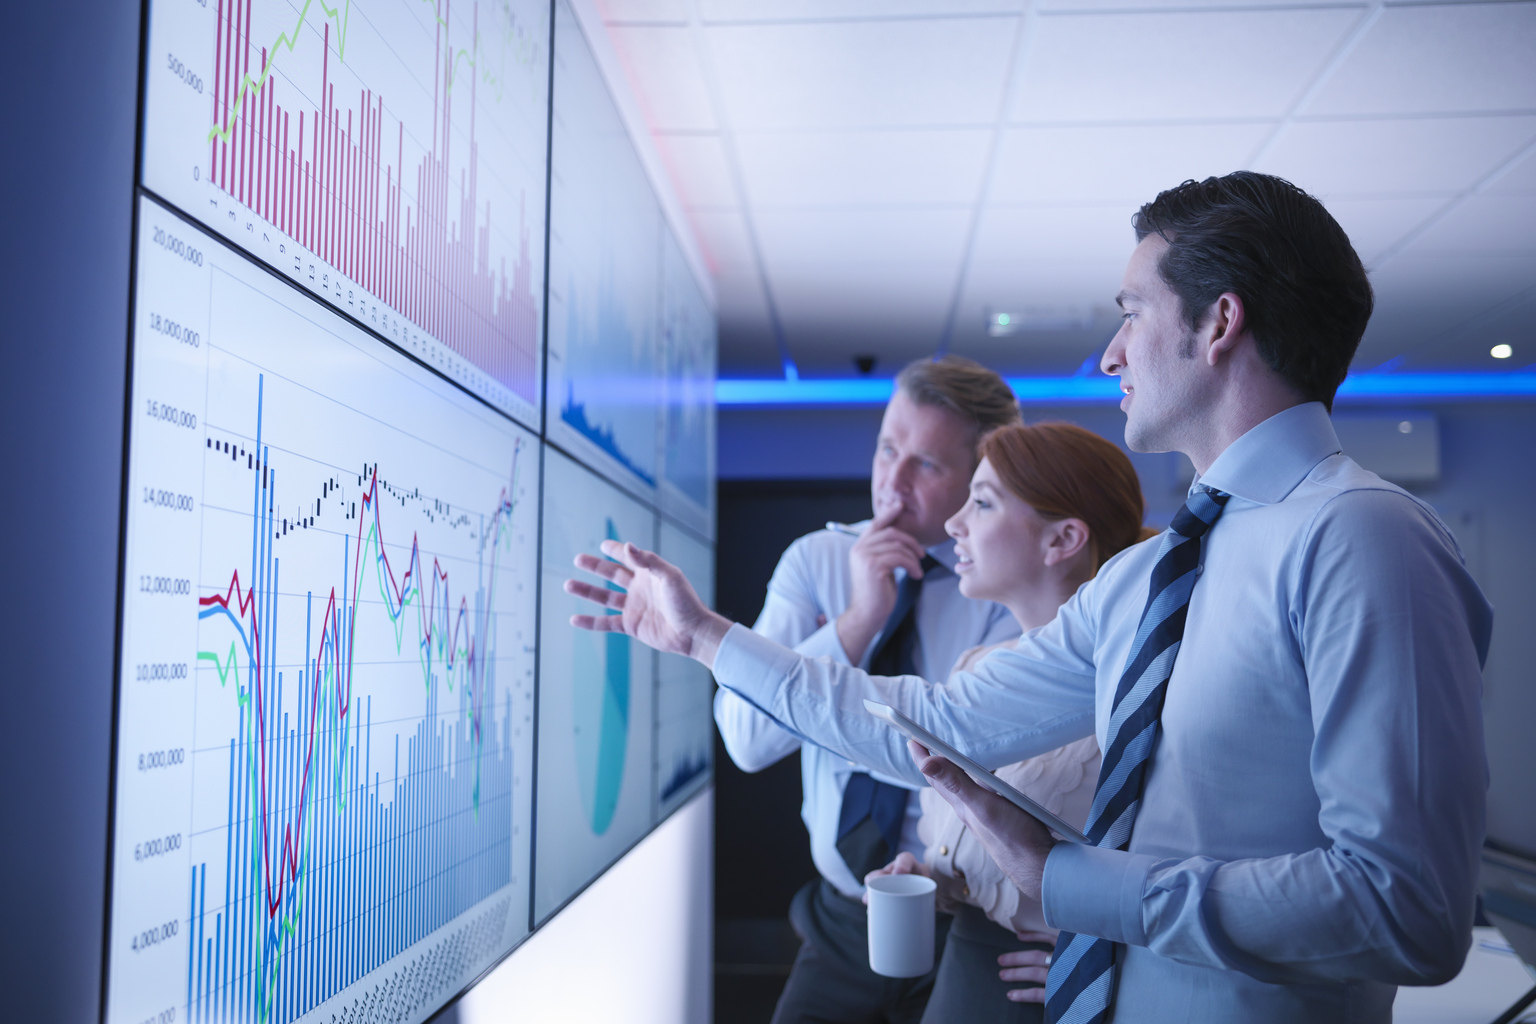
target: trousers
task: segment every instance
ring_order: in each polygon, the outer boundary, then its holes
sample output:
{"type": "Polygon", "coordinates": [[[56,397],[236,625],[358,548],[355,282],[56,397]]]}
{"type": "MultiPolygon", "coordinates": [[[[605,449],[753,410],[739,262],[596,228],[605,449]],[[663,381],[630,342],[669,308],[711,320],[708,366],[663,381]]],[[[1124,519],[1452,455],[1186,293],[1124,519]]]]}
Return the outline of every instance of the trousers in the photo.
{"type": "Polygon", "coordinates": [[[1041,1024],[1045,1017],[1043,1004],[1013,1002],[1005,996],[1009,989],[1034,987],[1033,983],[1001,981],[997,957],[1003,953],[1026,950],[1051,950],[1049,945],[1019,941],[1014,933],[991,921],[979,908],[963,904],[956,909],[921,1024],[1041,1024]]]}
{"type": "MultiPolygon", "coordinates": [[[[816,879],[800,889],[792,900],[789,919],[803,942],[771,1021],[777,1024],[920,1024],[938,968],[919,978],[887,978],[869,969],[866,908],[860,900],[845,896],[824,879],[816,879]]],[[[935,927],[936,961],[941,956],[949,926],[949,915],[940,915],[935,927]]]]}

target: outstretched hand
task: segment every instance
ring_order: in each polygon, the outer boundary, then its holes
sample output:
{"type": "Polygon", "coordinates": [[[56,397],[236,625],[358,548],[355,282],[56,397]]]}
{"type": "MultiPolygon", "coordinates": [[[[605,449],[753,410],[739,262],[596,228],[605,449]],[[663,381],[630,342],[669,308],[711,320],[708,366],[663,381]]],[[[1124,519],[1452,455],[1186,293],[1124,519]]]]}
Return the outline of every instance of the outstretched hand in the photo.
{"type": "Polygon", "coordinates": [[[599,545],[606,559],[582,552],[574,560],[576,567],[608,581],[622,590],[575,579],[565,580],[565,592],[621,614],[581,614],[570,617],[574,627],[595,631],[624,633],[660,651],[689,656],[712,668],[716,652],[732,622],[708,609],[680,569],[654,554],[631,543],[606,540],[599,545]]]}
{"type": "Polygon", "coordinates": [[[931,754],[921,744],[908,740],[911,756],[934,790],[951,805],[964,825],[969,828],[995,862],[1026,897],[1038,902],[1041,898],[1041,885],[1046,857],[1057,842],[1045,826],[1007,800],[978,785],[960,768],[945,758],[931,754]]]}

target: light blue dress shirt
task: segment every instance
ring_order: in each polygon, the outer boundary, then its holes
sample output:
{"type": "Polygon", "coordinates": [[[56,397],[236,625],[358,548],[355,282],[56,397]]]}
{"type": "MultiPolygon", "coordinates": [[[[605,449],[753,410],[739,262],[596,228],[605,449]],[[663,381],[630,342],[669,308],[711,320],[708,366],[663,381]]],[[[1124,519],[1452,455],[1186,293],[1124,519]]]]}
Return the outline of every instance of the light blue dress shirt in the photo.
{"type": "MultiPolygon", "coordinates": [[[[1200,482],[1233,495],[1209,537],[1162,715],[1162,730],[1128,852],[1059,844],[1046,861],[1042,903],[1050,925],[1123,942],[1113,1021],[1314,1022],[1388,1024],[1396,984],[1439,984],[1456,975],[1469,947],[1487,781],[1479,695],[1493,612],[1467,572],[1453,536],[1427,505],[1343,456],[1324,407],[1312,402],[1284,411],[1252,429],[1221,454],[1200,482]]],[[[1109,708],[1142,611],[1159,542],[1155,538],[1118,554],[1062,608],[1056,619],[939,686],[911,677],[875,678],[829,659],[806,659],[737,627],[724,639],[714,669],[718,681],[809,738],[881,770],[920,779],[899,735],[863,711],[865,696],[891,703],[991,768],[1038,754],[1095,731],[1103,745],[1109,708]]]]}
{"type": "MultiPolygon", "coordinates": [[[[802,818],[810,835],[812,858],[820,874],[845,895],[856,897],[864,890],[835,847],[843,793],[855,764],[816,745],[802,746],[799,738],[735,695],[721,689],[715,698],[715,717],[728,753],[742,770],[759,771],[801,748],[803,795],[802,818]]],[[[771,579],[764,607],[753,630],[808,657],[824,657],[849,664],[834,625],[837,617],[847,608],[851,595],[849,552],[857,538],[825,529],[800,538],[785,551],[771,579]]],[[[928,550],[945,568],[926,577],[917,604],[918,638],[913,660],[924,678],[943,678],[966,649],[981,644],[997,643],[1020,635],[1019,623],[999,604],[969,600],[959,594],[953,540],[928,550]]],[[[924,847],[917,834],[919,801],[909,800],[900,847],[921,859],[924,847]]],[[[903,774],[896,777],[874,772],[876,777],[911,789],[915,785],[903,774]]],[[[868,522],[853,527],[861,532],[868,522]]]]}

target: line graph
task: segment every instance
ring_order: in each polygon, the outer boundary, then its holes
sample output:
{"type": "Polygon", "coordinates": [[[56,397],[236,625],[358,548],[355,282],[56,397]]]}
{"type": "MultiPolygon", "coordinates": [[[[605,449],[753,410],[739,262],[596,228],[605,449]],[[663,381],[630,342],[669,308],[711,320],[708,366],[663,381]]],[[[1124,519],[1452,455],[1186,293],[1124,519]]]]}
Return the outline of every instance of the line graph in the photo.
{"type": "Polygon", "coordinates": [[[305,0],[300,7],[273,0],[213,0],[202,13],[152,9],[144,175],[146,184],[312,291],[389,337],[508,412],[535,425],[539,400],[544,188],[549,14],[545,4],[414,0],[364,9],[348,1],[305,0]]]}
{"type": "Polygon", "coordinates": [[[134,394],[158,402],[130,437],[130,484],[150,497],[131,508],[126,532],[129,580],[148,581],[125,596],[109,1021],[135,1023],[171,1009],[181,1021],[320,1021],[392,1000],[392,1019],[420,1021],[526,931],[531,837],[532,705],[539,458],[537,438],[147,201],[142,201],[134,394]],[[154,329],[174,316],[177,332],[154,329]]]}
{"type": "Polygon", "coordinates": [[[220,1019],[237,1002],[256,1020],[293,1019],[504,886],[511,880],[512,767],[509,706],[487,752],[485,728],[489,627],[494,614],[497,565],[510,534],[521,444],[515,448],[511,488],[502,491],[482,535],[481,555],[490,559],[473,614],[464,595],[453,601],[449,573],[435,557],[426,572],[417,535],[413,536],[402,573],[391,566],[379,502],[390,494],[373,466],[358,475],[361,498],[354,505],[351,551],[343,550],[340,592],[333,586],[313,633],[306,613],[305,663],[296,680],[299,702],[291,727],[283,710],[282,674],[264,659],[263,622],[279,598],[276,544],[284,535],[275,519],[276,476],[263,443],[259,393],[252,479],[252,582],[244,587],[235,568],[226,590],[199,597],[199,618],[231,627],[231,662],[241,653],[248,672],[242,686],[237,662],[221,667],[217,653],[198,650],[240,706],[240,734],[231,740],[224,910],[207,909],[207,863],[192,865],[192,926],[187,929],[190,1020],[220,1019]],[[370,568],[400,653],[414,632],[426,712],[406,743],[404,775],[396,736],[393,792],[381,794],[378,780],[368,785],[372,701],[361,717],[353,715],[358,608],[370,568]],[[331,971],[329,939],[341,934],[359,902],[378,940],[357,948],[347,967],[331,971]],[[304,889],[337,864],[351,864],[352,900],[332,900],[324,910],[305,900],[304,889]],[[406,820],[407,806],[462,833],[452,854],[427,849],[427,831],[406,820]],[[458,702],[449,732],[437,727],[444,694],[458,702]],[[371,889],[384,893],[383,899],[362,896],[371,889]],[[447,762],[456,774],[432,770],[447,762]]]}

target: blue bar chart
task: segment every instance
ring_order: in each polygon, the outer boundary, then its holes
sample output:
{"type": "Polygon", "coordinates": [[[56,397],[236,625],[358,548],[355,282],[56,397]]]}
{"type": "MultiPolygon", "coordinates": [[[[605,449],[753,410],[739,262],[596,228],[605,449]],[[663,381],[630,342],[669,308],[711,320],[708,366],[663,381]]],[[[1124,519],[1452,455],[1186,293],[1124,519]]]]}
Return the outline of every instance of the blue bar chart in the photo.
{"type": "Polygon", "coordinates": [[[119,966],[110,979],[111,1019],[141,1020],[175,1007],[196,1023],[320,1020],[398,995],[391,979],[416,971],[409,989],[421,1012],[400,1006],[392,1019],[420,1020],[526,933],[531,861],[533,708],[540,447],[536,437],[446,381],[423,371],[147,199],[141,207],[140,343],[133,388],[149,422],[134,435],[127,555],[132,586],[125,603],[113,928],[119,966]]]}

